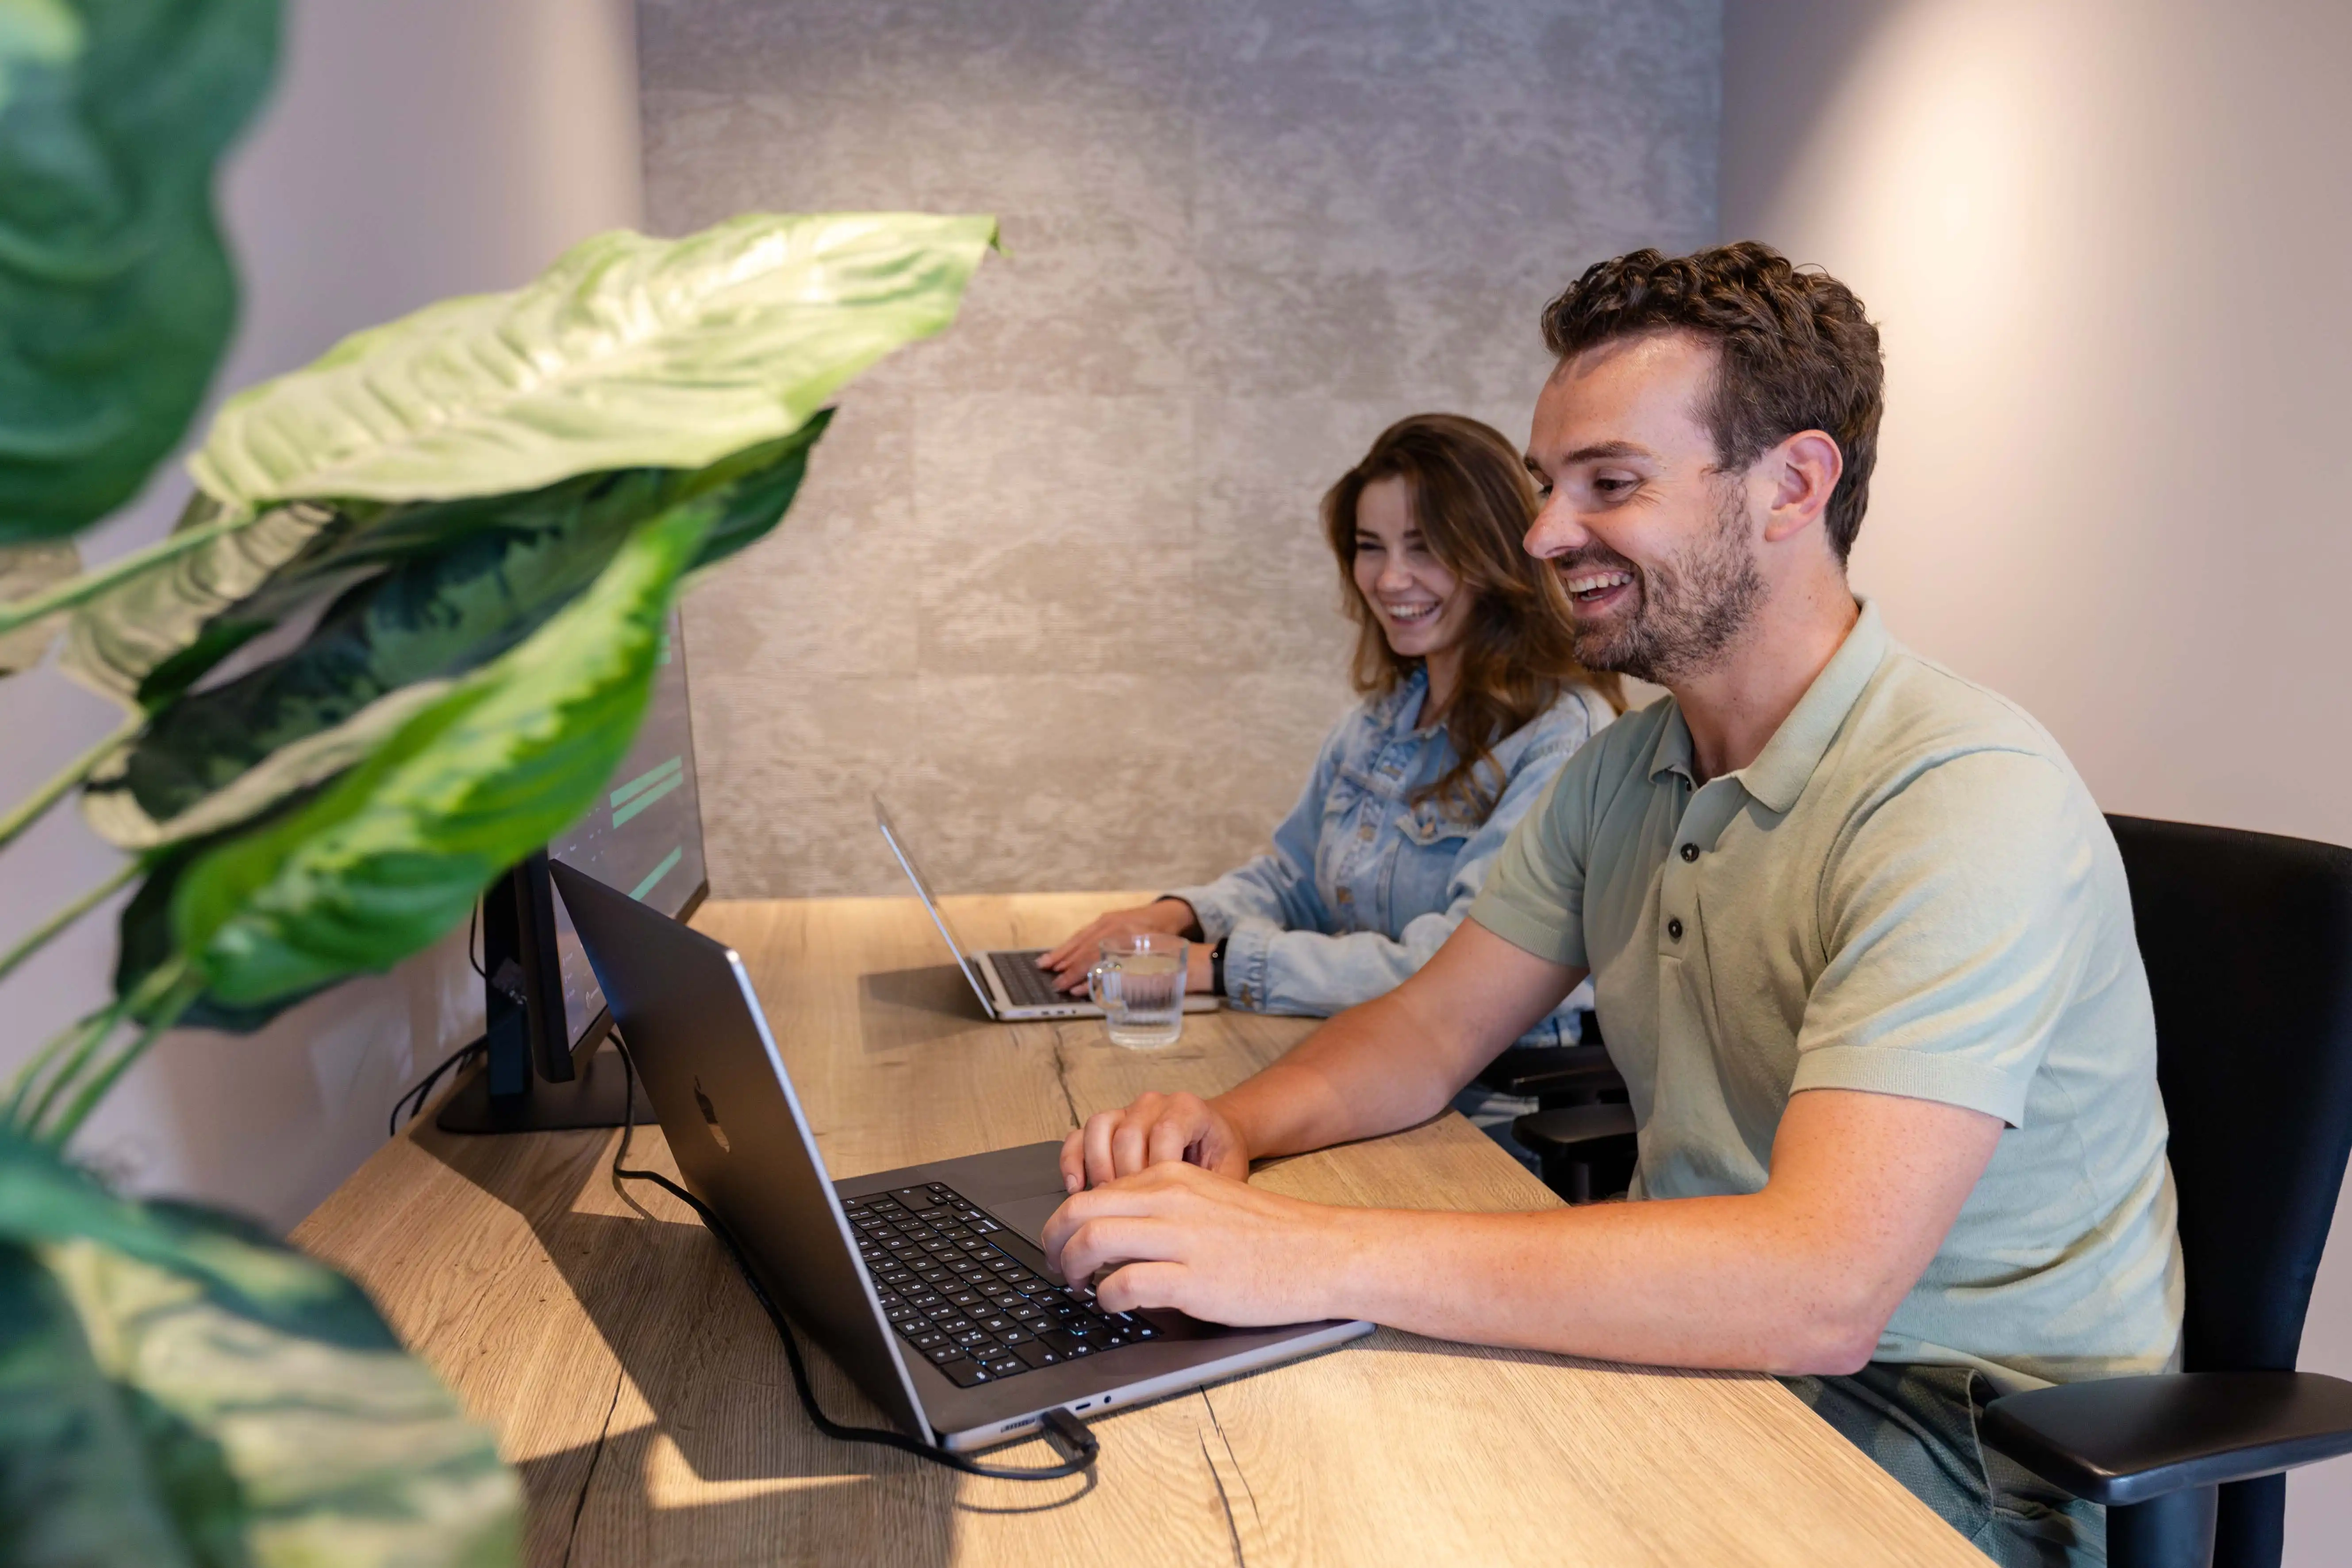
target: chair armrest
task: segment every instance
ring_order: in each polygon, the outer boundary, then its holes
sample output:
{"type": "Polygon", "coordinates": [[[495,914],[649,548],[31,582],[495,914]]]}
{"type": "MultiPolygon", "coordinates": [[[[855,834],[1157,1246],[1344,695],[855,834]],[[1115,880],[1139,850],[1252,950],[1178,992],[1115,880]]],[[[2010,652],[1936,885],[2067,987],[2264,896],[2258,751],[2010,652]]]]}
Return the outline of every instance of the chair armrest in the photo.
{"type": "Polygon", "coordinates": [[[1531,1098],[1576,1089],[1600,1090],[1615,1087],[1621,1079],[1602,1046],[1585,1045],[1570,1047],[1514,1047],[1502,1051],[1475,1079],[1484,1087],[1501,1093],[1531,1098]]]}
{"type": "Polygon", "coordinates": [[[1533,1152],[1556,1158],[1565,1154],[1611,1152],[1602,1145],[1630,1150],[1635,1140],[1635,1122],[1631,1106],[1621,1102],[1607,1102],[1531,1112],[1515,1119],[1512,1127],[1513,1138],[1533,1152]]]}
{"type": "Polygon", "coordinates": [[[1979,1426],[1980,1438],[2037,1474],[2085,1500],[2106,1505],[2136,1504],[2180,1490],[2252,1479],[2352,1451],[2352,1383],[2318,1374],[2286,1372],[2215,1372],[2097,1379],[2002,1396],[1987,1405],[1979,1426]]]}

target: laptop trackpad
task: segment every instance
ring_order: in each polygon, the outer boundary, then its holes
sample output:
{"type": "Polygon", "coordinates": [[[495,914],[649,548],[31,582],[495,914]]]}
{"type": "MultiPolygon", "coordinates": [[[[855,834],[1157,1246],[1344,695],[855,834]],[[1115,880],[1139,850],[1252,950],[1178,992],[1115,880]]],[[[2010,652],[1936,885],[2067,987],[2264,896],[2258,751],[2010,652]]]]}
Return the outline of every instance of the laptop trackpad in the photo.
{"type": "Polygon", "coordinates": [[[986,1205],[989,1211],[1018,1234],[1043,1249],[1042,1235],[1046,1220],[1066,1201],[1066,1194],[1055,1192],[1005,1201],[992,1201],[986,1205]]]}

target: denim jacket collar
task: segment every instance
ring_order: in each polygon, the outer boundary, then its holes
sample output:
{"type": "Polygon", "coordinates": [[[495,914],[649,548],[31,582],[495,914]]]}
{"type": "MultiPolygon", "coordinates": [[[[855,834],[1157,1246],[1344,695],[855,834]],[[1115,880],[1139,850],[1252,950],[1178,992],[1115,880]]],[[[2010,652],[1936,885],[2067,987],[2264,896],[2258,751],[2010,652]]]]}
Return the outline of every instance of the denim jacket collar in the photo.
{"type": "Polygon", "coordinates": [[[1417,722],[1429,687],[1425,666],[1416,664],[1410,674],[1395,689],[1375,700],[1372,706],[1373,717],[1381,729],[1392,734],[1424,736],[1439,726],[1417,722]]]}

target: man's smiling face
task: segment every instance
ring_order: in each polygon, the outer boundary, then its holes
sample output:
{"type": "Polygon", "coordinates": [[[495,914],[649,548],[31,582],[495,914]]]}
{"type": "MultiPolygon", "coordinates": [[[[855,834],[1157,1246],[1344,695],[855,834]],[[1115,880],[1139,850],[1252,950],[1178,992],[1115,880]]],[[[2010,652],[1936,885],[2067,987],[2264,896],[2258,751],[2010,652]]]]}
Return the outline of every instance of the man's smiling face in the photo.
{"type": "Polygon", "coordinates": [[[1764,595],[1747,486],[1740,476],[1719,471],[1715,439],[1701,417],[1716,373],[1717,349],[1695,334],[1664,331],[1606,342],[1562,362],[1545,385],[1535,411],[1527,460],[1541,496],[1541,508],[1526,538],[1526,549],[1559,572],[1572,605],[1576,655],[1587,667],[1664,682],[1712,668],[1748,624],[1764,595]]]}

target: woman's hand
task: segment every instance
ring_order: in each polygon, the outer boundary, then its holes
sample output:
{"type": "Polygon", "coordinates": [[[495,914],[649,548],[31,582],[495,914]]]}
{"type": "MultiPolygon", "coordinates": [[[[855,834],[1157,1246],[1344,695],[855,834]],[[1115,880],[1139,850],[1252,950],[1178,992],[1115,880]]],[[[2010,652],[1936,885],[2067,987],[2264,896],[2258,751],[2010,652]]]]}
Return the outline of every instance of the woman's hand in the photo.
{"type": "MultiPolygon", "coordinates": [[[[1100,916],[1039,959],[1040,967],[1054,973],[1055,988],[1068,993],[1084,990],[1088,970],[1097,960],[1100,942],[1110,937],[1141,931],[1178,935],[1197,928],[1197,918],[1191,905],[1181,899],[1165,898],[1143,906],[1114,910],[1100,916]]],[[[1206,990],[1207,966],[1204,948],[1188,975],[1188,990],[1206,990]],[[1190,984],[1196,975],[1201,984],[1190,984]]]]}

